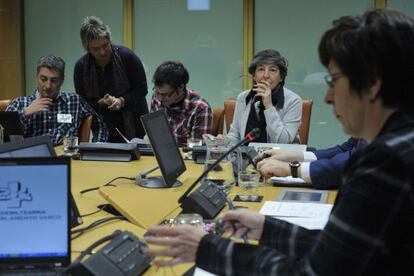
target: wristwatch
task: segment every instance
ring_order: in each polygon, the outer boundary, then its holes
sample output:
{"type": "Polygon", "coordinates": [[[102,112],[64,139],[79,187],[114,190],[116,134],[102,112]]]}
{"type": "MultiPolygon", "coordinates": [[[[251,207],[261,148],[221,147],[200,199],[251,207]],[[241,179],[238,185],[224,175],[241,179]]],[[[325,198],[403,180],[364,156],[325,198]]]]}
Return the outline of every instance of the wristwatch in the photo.
{"type": "Polygon", "coordinates": [[[291,171],[291,175],[293,178],[297,178],[298,176],[298,168],[300,167],[301,163],[298,161],[293,161],[289,163],[289,164],[291,171]]]}

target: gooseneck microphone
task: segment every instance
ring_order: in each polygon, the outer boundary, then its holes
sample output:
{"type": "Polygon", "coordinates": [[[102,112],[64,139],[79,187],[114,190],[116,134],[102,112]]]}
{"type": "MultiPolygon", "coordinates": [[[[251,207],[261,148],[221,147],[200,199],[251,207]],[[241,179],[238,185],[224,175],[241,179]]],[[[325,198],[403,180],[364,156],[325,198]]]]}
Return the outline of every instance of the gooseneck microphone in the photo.
{"type": "Polygon", "coordinates": [[[232,152],[237,148],[245,143],[249,141],[251,142],[252,141],[260,136],[260,130],[257,128],[255,128],[249,132],[244,139],[239,142],[219,158],[211,165],[206,169],[204,171],[194,182],[178,200],[178,203],[182,203],[187,197],[188,195],[202,178],[206,176],[215,166],[232,152]]]}

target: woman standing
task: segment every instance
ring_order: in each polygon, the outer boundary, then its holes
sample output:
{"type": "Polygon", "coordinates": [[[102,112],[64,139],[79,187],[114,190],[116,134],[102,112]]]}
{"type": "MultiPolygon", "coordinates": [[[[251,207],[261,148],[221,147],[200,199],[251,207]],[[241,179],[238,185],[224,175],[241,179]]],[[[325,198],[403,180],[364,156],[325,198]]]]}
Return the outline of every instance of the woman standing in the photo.
{"type": "Polygon", "coordinates": [[[75,66],[74,75],[74,80],[76,92],[84,97],[89,103],[103,119],[108,126],[109,132],[109,142],[123,142],[123,139],[116,129],[117,129],[129,139],[136,137],[142,138],[145,133],[140,121],[140,115],[148,113],[148,108],[145,96],[148,94],[145,72],[143,66],[139,58],[129,49],[125,47],[112,44],[110,30],[98,17],[90,16],[85,19],[80,29],[80,33],[82,44],[87,53],[78,60],[75,66]]]}

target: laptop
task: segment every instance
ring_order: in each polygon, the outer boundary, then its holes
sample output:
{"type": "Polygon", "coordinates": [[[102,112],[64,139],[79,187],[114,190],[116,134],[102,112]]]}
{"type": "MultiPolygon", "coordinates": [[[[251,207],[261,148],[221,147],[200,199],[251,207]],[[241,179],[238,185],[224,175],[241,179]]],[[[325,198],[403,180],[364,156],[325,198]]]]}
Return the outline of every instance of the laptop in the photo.
{"type": "Polygon", "coordinates": [[[70,243],[70,159],[52,158],[20,158],[0,159],[0,227],[2,234],[2,240],[0,248],[0,267],[1,275],[14,275],[28,272],[35,275],[44,275],[62,272],[63,268],[69,265],[71,252],[70,243]]]}
{"type": "Polygon", "coordinates": [[[0,114],[0,125],[2,125],[4,129],[4,136],[6,141],[20,140],[23,139],[24,131],[23,125],[21,123],[18,112],[9,112],[1,111],[0,114]]]}
{"type": "Polygon", "coordinates": [[[50,139],[50,137],[46,136],[37,136],[35,137],[27,138],[23,140],[10,142],[2,144],[0,144],[0,158],[7,158],[30,157],[52,157],[56,156],[55,149],[54,151],[53,145],[50,139]]]}
{"type": "MultiPolygon", "coordinates": [[[[2,144],[0,144],[0,158],[11,158],[34,157],[56,157],[56,153],[52,143],[49,136],[37,136],[35,137],[27,138],[23,140],[10,142],[2,144]]],[[[71,228],[75,227],[79,225],[83,222],[75,201],[71,193],[70,201],[71,205],[71,228]]]]}

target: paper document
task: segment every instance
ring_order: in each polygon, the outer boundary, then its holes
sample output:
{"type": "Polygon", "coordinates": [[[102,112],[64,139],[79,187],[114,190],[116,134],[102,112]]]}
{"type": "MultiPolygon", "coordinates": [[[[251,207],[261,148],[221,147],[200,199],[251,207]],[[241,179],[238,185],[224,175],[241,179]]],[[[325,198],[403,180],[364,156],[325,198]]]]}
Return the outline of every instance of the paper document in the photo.
{"type": "Polygon", "coordinates": [[[116,130],[119,134],[124,140],[127,143],[145,144],[150,144],[149,140],[148,139],[134,138],[133,138],[130,140],[125,137],[118,128],[115,128],[116,130]]]}
{"type": "Polygon", "coordinates": [[[286,221],[290,223],[295,224],[308,229],[311,230],[320,230],[324,228],[328,220],[328,218],[319,219],[317,218],[307,218],[289,217],[275,217],[278,219],[286,221]]]}
{"type": "Polygon", "coordinates": [[[277,183],[287,183],[285,184],[294,183],[305,183],[305,181],[301,178],[295,178],[291,176],[283,177],[275,177],[275,176],[270,178],[272,183],[274,182],[277,183]]]}
{"type": "Polygon", "coordinates": [[[137,138],[132,138],[128,143],[144,144],[146,144],[150,145],[150,144],[149,140],[145,139],[137,138]]]}
{"type": "Polygon", "coordinates": [[[198,267],[196,267],[194,271],[194,272],[193,276],[213,276],[217,274],[213,274],[198,267]]]}
{"type": "Polygon", "coordinates": [[[260,143],[252,142],[248,144],[256,149],[255,150],[259,152],[259,150],[257,149],[264,148],[281,149],[293,151],[306,151],[307,146],[302,144],[288,144],[268,143],[260,143]]]}
{"type": "Polygon", "coordinates": [[[262,207],[260,213],[267,216],[270,216],[296,224],[309,229],[321,229],[325,226],[330,214],[333,205],[331,204],[312,203],[290,202],[266,201],[262,207]]]}

